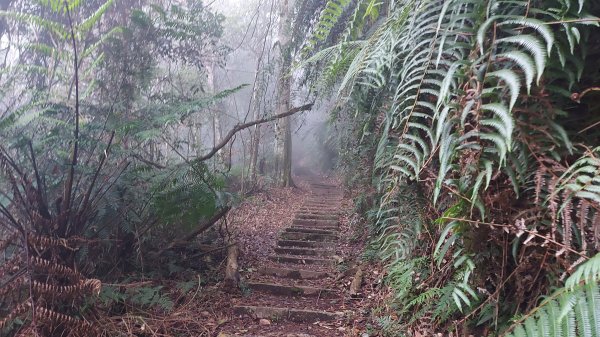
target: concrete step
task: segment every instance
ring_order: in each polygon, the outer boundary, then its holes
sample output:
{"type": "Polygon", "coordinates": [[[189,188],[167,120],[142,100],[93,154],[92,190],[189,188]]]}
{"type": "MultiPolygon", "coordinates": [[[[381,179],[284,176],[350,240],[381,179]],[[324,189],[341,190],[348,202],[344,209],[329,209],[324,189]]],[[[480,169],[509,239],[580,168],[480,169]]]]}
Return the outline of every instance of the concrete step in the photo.
{"type": "Polygon", "coordinates": [[[246,315],[256,319],[267,319],[275,321],[284,320],[300,323],[312,323],[320,321],[331,321],[343,318],[344,314],[340,312],[330,312],[299,309],[278,307],[258,306],[233,306],[234,314],[239,315],[246,315]]]}
{"type": "Polygon", "coordinates": [[[328,206],[338,206],[341,204],[341,200],[327,199],[309,199],[304,202],[305,205],[328,206]]]}
{"type": "Polygon", "coordinates": [[[319,257],[327,257],[335,255],[335,251],[331,250],[327,250],[311,248],[306,248],[284,247],[275,247],[274,250],[277,254],[290,255],[316,256],[319,257]]]}
{"type": "Polygon", "coordinates": [[[323,215],[334,216],[339,217],[340,213],[338,209],[331,210],[327,209],[300,207],[299,212],[307,214],[316,215],[323,215]]]}
{"type": "Polygon", "coordinates": [[[337,297],[334,291],[329,289],[319,288],[307,286],[291,286],[272,283],[248,282],[246,285],[254,291],[258,291],[275,295],[282,296],[302,296],[309,297],[330,298],[337,297]]]}
{"type": "Polygon", "coordinates": [[[340,215],[341,214],[336,211],[323,210],[311,208],[304,208],[300,209],[300,212],[308,214],[319,215],[324,215],[335,216],[336,218],[337,219],[340,215]]]}
{"type": "Polygon", "coordinates": [[[339,212],[340,207],[342,206],[336,205],[327,204],[319,203],[305,203],[300,207],[302,208],[311,209],[320,211],[324,211],[339,212]]]}
{"type": "Polygon", "coordinates": [[[316,229],[320,230],[333,231],[337,233],[339,232],[339,227],[337,226],[294,226],[296,225],[292,226],[289,228],[308,229],[316,229]]]}
{"type": "Polygon", "coordinates": [[[322,279],[332,275],[330,272],[317,271],[297,269],[293,269],[276,267],[263,267],[258,270],[259,274],[274,276],[282,278],[296,279],[300,280],[305,279],[322,279]]]}
{"type": "Polygon", "coordinates": [[[314,241],[329,242],[336,241],[340,238],[338,236],[325,234],[303,233],[298,233],[284,232],[280,234],[280,238],[286,240],[297,240],[314,241]]]}
{"type": "Polygon", "coordinates": [[[335,266],[337,262],[333,259],[313,257],[293,256],[276,255],[268,257],[272,261],[280,263],[305,264],[327,266],[335,266]]]}
{"type": "Polygon", "coordinates": [[[334,214],[324,214],[304,213],[296,213],[295,217],[298,219],[308,219],[329,220],[338,220],[339,216],[334,214]]]}
{"type": "Polygon", "coordinates": [[[317,185],[310,185],[311,191],[324,191],[332,193],[341,193],[342,191],[340,187],[339,186],[331,185],[325,185],[319,184],[317,185]]]}
{"type": "Polygon", "coordinates": [[[283,247],[301,247],[322,248],[326,249],[329,248],[334,248],[333,244],[329,242],[316,241],[298,240],[278,240],[277,242],[278,246],[283,247]]]}
{"type": "Polygon", "coordinates": [[[292,225],[305,226],[321,225],[326,226],[338,226],[340,221],[336,220],[330,220],[310,219],[294,219],[292,223],[294,224],[292,225]]]}
{"type": "Polygon", "coordinates": [[[292,233],[309,233],[316,234],[335,235],[339,233],[336,231],[328,230],[315,227],[290,227],[285,229],[285,232],[292,233]]]}

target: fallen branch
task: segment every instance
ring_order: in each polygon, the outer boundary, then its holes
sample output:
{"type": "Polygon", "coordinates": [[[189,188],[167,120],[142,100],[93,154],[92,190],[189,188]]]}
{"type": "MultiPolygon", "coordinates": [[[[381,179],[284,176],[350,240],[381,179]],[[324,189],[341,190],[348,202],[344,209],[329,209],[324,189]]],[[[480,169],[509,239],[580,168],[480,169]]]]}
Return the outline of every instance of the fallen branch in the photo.
{"type": "Polygon", "coordinates": [[[206,154],[202,156],[197,158],[196,160],[201,161],[207,160],[214,156],[217,152],[227,145],[230,140],[234,137],[236,133],[245,129],[256,125],[261,124],[267,123],[278,119],[290,116],[297,113],[301,111],[310,110],[314,104],[312,103],[301,106],[293,108],[284,113],[279,114],[253,121],[248,123],[238,124],[231,129],[226,136],[222,139],[220,143],[214,146],[213,149],[206,154]]]}
{"type": "Polygon", "coordinates": [[[230,206],[226,206],[219,212],[198,228],[190,233],[180,238],[173,241],[166,247],[159,251],[159,256],[163,252],[167,250],[172,249],[179,244],[188,242],[201,233],[205,231],[211,227],[216,223],[223,217],[224,217],[231,208],[230,206]]]}
{"type": "Polygon", "coordinates": [[[227,214],[227,213],[231,208],[230,206],[226,206],[218,213],[213,216],[210,220],[205,223],[200,227],[187,235],[183,238],[183,241],[188,241],[192,239],[198,235],[211,227],[219,220],[227,214]]]}

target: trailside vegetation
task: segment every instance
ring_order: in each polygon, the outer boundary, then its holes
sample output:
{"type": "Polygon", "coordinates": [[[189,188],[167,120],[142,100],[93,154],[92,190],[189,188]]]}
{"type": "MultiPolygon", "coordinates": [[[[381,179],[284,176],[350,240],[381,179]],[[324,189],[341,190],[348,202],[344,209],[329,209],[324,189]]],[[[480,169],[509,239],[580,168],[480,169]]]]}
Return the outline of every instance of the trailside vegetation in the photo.
{"type": "Polygon", "coordinates": [[[341,164],[353,182],[358,180],[366,162],[372,168],[361,178],[377,187],[378,198],[370,215],[372,245],[387,268],[386,282],[394,292],[389,312],[379,315],[379,326],[391,335],[433,334],[439,332],[468,333],[479,336],[596,336],[600,330],[598,255],[600,247],[600,62],[600,5],[594,1],[430,0],[348,1],[330,0],[321,8],[319,18],[312,26],[312,37],[304,44],[304,60],[296,66],[304,68],[315,93],[325,98],[332,94],[339,104],[333,116],[344,126],[341,164]]]}

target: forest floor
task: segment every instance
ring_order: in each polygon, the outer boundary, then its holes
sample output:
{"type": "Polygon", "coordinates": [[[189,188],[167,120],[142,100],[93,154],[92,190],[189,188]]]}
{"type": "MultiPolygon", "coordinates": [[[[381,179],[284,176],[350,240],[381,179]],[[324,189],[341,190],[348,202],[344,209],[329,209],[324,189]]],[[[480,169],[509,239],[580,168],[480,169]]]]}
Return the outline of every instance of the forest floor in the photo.
{"type": "MultiPolygon", "coordinates": [[[[217,284],[208,289],[203,289],[205,305],[201,314],[206,329],[210,331],[210,336],[285,336],[289,337],[330,336],[370,336],[364,333],[370,320],[370,308],[375,305],[377,288],[381,285],[381,274],[371,266],[364,274],[364,284],[358,296],[350,296],[349,290],[356,271],[365,236],[364,230],[359,230],[358,217],[353,211],[353,202],[348,193],[344,193],[339,181],[333,178],[317,177],[295,177],[296,188],[273,188],[262,191],[247,199],[227,215],[227,229],[234,234],[240,248],[239,262],[241,278],[241,289],[230,290],[222,284],[217,284]],[[292,242],[289,247],[281,247],[282,242],[304,240],[304,235],[320,248],[319,235],[329,235],[328,228],[300,227],[298,217],[311,217],[308,212],[318,217],[336,218],[339,225],[336,229],[336,241],[323,242],[331,252],[320,256],[293,255],[299,248],[292,242]],[[294,277],[277,275],[267,272],[272,270],[301,271],[303,276],[294,277]],[[288,233],[296,230],[312,232],[314,228],[318,233],[316,238],[307,233],[288,233]],[[276,254],[293,261],[281,261],[276,254]],[[317,277],[305,277],[306,272],[317,277]],[[293,235],[287,241],[285,235],[293,235]]],[[[315,249],[302,253],[311,255],[324,249],[315,249]]],[[[328,226],[328,220],[323,224],[328,226]]]]}

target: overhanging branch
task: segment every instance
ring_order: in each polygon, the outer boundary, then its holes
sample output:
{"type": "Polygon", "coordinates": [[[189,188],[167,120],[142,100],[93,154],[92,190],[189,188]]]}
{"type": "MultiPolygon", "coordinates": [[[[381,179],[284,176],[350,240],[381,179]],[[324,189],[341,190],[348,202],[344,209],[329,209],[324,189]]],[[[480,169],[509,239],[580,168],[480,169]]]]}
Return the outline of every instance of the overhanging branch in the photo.
{"type": "Polygon", "coordinates": [[[295,114],[301,111],[310,110],[314,104],[312,103],[301,106],[293,108],[284,113],[279,114],[257,120],[250,122],[241,124],[237,124],[234,128],[230,130],[226,136],[222,139],[220,143],[216,145],[206,154],[202,156],[197,158],[198,161],[203,161],[211,158],[229,142],[233,137],[238,132],[255,125],[267,123],[273,121],[277,119],[284,118],[295,114]]]}

